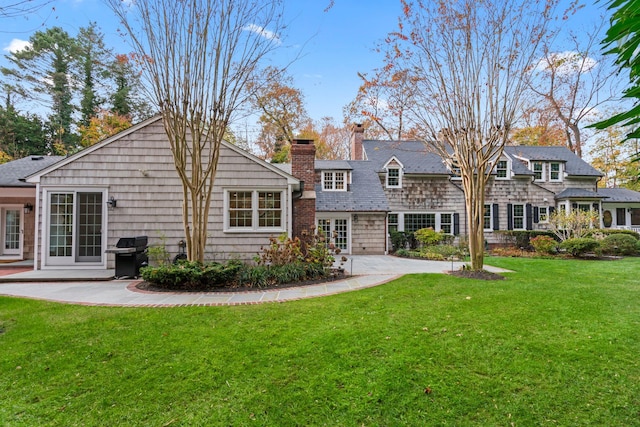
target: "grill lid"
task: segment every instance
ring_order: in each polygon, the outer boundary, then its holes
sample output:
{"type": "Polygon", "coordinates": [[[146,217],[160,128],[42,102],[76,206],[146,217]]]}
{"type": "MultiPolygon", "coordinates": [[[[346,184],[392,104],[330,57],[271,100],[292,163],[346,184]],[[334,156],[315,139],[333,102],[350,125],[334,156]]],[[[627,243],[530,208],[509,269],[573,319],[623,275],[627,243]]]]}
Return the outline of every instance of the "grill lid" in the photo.
{"type": "Polygon", "coordinates": [[[116,244],[116,248],[146,248],[148,241],[148,236],[137,236],[135,237],[126,237],[120,238],[116,244]]]}

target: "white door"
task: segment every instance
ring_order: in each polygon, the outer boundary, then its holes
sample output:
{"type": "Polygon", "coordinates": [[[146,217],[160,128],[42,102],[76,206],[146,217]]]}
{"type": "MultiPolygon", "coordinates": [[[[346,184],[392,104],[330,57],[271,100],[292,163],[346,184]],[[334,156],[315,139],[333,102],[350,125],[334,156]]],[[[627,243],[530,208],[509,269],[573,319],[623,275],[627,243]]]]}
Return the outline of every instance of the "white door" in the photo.
{"type": "Polygon", "coordinates": [[[345,218],[318,218],[317,223],[318,231],[322,231],[328,238],[331,243],[341,250],[341,253],[350,254],[349,224],[349,219],[345,218]]]}
{"type": "Polygon", "coordinates": [[[72,265],[78,263],[102,263],[103,243],[102,239],[103,217],[103,192],[50,192],[48,196],[48,223],[46,265],[72,265]]]}
{"type": "Polygon", "coordinates": [[[0,251],[0,255],[15,258],[20,258],[22,255],[23,239],[23,232],[22,225],[23,221],[22,214],[22,208],[18,207],[0,207],[0,238],[1,244],[0,251]]]}

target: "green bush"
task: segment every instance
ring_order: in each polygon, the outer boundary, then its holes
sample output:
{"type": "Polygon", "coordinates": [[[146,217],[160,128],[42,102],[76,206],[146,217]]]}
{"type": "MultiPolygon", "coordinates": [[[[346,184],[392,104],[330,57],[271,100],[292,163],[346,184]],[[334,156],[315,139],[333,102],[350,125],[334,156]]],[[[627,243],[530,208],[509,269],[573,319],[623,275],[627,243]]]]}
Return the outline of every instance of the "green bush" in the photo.
{"type": "Polygon", "coordinates": [[[410,251],[406,249],[399,249],[395,251],[395,254],[400,257],[410,257],[410,251]]]}
{"type": "Polygon", "coordinates": [[[447,259],[451,257],[463,258],[465,254],[465,248],[458,246],[451,245],[447,244],[441,244],[443,245],[438,245],[426,247],[421,250],[421,257],[434,260],[447,259]]]}
{"type": "Polygon", "coordinates": [[[430,228],[424,228],[417,230],[414,234],[417,241],[426,246],[435,245],[439,244],[443,239],[444,233],[438,232],[433,229],[434,228],[428,227],[430,228]]]}
{"type": "Polygon", "coordinates": [[[552,232],[539,230],[498,230],[496,232],[500,237],[502,243],[508,245],[512,245],[518,248],[531,249],[531,239],[540,236],[547,236],[555,239],[555,236],[552,232]]]}
{"type": "Polygon", "coordinates": [[[179,263],[163,265],[156,267],[146,267],[141,269],[141,275],[144,280],[162,289],[183,290],[204,289],[217,287],[226,285],[235,281],[237,275],[241,267],[241,263],[234,260],[226,264],[214,263],[202,264],[198,262],[186,261],[180,261],[179,263]]]}
{"type": "Polygon", "coordinates": [[[551,254],[556,252],[558,244],[554,238],[545,235],[541,235],[530,239],[530,243],[533,247],[536,252],[542,254],[551,254]]]}
{"type": "Polygon", "coordinates": [[[574,257],[578,257],[583,255],[586,253],[596,251],[599,247],[599,242],[592,238],[572,238],[564,240],[560,245],[560,248],[565,250],[574,257]]]}
{"type": "Polygon", "coordinates": [[[633,255],[637,253],[637,248],[638,240],[628,234],[610,234],[600,241],[600,249],[604,254],[615,255],[633,255]]]}
{"type": "Polygon", "coordinates": [[[628,235],[633,237],[637,240],[640,239],[640,234],[632,230],[622,229],[594,229],[590,231],[587,237],[593,237],[597,239],[599,237],[603,238],[610,235],[628,235]]]}

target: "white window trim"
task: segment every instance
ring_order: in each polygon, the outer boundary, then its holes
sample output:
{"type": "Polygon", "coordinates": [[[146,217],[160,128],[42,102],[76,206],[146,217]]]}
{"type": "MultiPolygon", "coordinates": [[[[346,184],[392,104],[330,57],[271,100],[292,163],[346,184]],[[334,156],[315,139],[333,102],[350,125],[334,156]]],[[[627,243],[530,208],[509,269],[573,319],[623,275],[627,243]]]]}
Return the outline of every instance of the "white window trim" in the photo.
{"type": "Polygon", "coordinates": [[[538,209],[538,223],[543,224],[549,223],[549,207],[547,206],[539,206],[538,209]],[[541,209],[543,209],[546,211],[545,216],[546,214],[546,218],[544,221],[542,218],[541,209]]]}
{"type": "Polygon", "coordinates": [[[511,177],[511,163],[509,159],[503,158],[499,158],[496,162],[494,170],[496,180],[509,180],[511,177]],[[498,174],[498,163],[500,163],[501,162],[505,162],[506,164],[506,176],[504,177],[499,177],[498,174]]]}
{"type": "MultiPolygon", "coordinates": [[[[347,246],[346,250],[342,250],[340,254],[351,254],[352,246],[352,216],[349,214],[339,213],[334,214],[326,214],[318,215],[315,221],[316,229],[320,228],[319,227],[319,222],[322,220],[328,220],[332,222],[332,226],[334,224],[336,219],[343,220],[347,220],[347,233],[346,240],[347,246]]],[[[333,236],[325,236],[330,240],[328,241],[333,241],[333,236]]]]}
{"type": "Polygon", "coordinates": [[[400,161],[394,156],[384,165],[385,173],[385,188],[402,188],[403,175],[403,171],[404,167],[400,161]],[[398,170],[398,185],[389,185],[389,178],[388,171],[391,169],[398,170]]]}
{"type": "Polygon", "coordinates": [[[348,184],[349,184],[347,171],[337,170],[339,171],[322,171],[322,187],[323,191],[335,191],[342,192],[347,191],[348,184]],[[343,188],[339,189],[335,188],[336,186],[336,173],[343,173],[343,188]],[[331,175],[331,180],[332,188],[325,187],[325,176],[329,174],[331,175]]]}
{"type": "MultiPolygon", "coordinates": [[[[485,233],[486,232],[491,232],[493,231],[494,213],[493,204],[491,203],[484,203],[485,206],[489,206],[490,215],[489,216],[489,228],[484,228],[485,233]]],[[[484,217],[485,219],[484,213],[484,205],[483,207],[483,227],[484,225],[484,217]]]]}
{"type": "Polygon", "coordinates": [[[542,168],[541,173],[541,179],[535,178],[536,182],[546,182],[546,169],[547,164],[546,162],[538,161],[531,161],[530,164],[530,169],[534,174],[534,178],[535,176],[534,164],[538,163],[541,164],[542,168]]]}
{"type": "Polygon", "coordinates": [[[549,175],[548,173],[549,182],[562,182],[563,180],[564,170],[563,163],[561,162],[549,162],[549,175]],[[552,176],[552,167],[550,167],[554,164],[559,164],[558,177],[557,179],[553,179],[552,176]]]}
{"type": "Polygon", "coordinates": [[[398,215],[398,227],[397,231],[404,232],[405,230],[404,223],[405,225],[405,215],[426,215],[431,214],[435,215],[435,225],[434,230],[439,232],[441,229],[441,215],[446,214],[451,215],[451,232],[446,234],[454,235],[454,218],[455,212],[451,211],[442,212],[424,211],[417,211],[415,212],[409,211],[405,212],[390,212],[398,215]]]}
{"type": "Polygon", "coordinates": [[[287,219],[288,207],[287,193],[283,188],[224,188],[223,218],[223,233],[268,233],[277,232],[279,233],[287,231],[287,219]],[[229,224],[230,192],[252,192],[252,227],[231,227],[229,224]],[[281,194],[281,227],[259,227],[258,206],[258,192],[272,192],[281,194]]]}
{"type": "MultiPolygon", "coordinates": [[[[512,204],[512,225],[513,230],[526,230],[527,224],[527,217],[526,204],[522,203],[514,203],[516,204],[512,204]],[[516,222],[515,207],[517,206],[522,206],[522,227],[516,227],[516,222]]],[[[520,218],[520,216],[517,217],[520,218]]]]}

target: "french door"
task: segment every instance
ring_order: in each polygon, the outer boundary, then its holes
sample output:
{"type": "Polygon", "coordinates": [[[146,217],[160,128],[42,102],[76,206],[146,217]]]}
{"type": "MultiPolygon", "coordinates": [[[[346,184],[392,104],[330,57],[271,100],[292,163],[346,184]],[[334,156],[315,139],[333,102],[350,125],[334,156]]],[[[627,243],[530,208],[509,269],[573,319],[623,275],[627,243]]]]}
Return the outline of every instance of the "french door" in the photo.
{"type": "Polygon", "coordinates": [[[102,238],[103,220],[103,192],[49,192],[48,196],[49,218],[48,224],[47,265],[72,265],[78,263],[100,263],[103,259],[103,242],[102,238]]]}
{"type": "Polygon", "coordinates": [[[0,207],[0,256],[15,258],[18,258],[22,256],[23,239],[23,228],[22,207],[17,207],[8,206],[4,207],[0,207]]]}
{"type": "Polygon", "coordinates": [[[349,218],[318,218],[317,222],[318,230],[322,232],[329,240],[332,243],[344,253],[350,253],[349,230],[349,218]]]}

